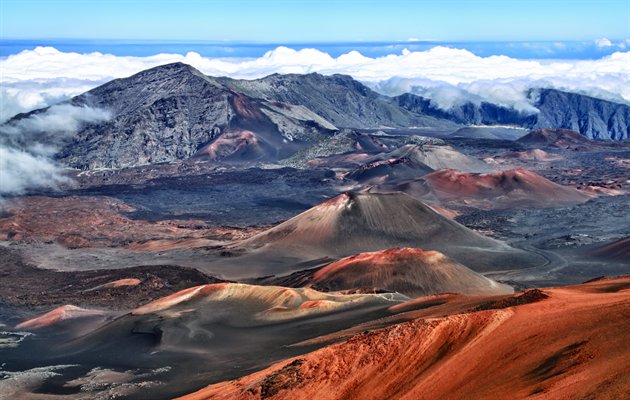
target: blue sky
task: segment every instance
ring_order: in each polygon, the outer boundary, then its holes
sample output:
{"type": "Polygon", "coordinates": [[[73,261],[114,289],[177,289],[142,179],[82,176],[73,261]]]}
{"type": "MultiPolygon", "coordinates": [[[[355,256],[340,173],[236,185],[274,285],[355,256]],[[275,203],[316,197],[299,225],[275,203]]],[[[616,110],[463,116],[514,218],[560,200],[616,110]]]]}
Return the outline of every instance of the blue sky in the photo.
{"type": "Polygon", "coordinates": [[[499,0],[474,1],[456,0],[426,1],[397,0],[385,1],[337,1],[327,0],[311,1],[285,0],[265,1],[243,0],[219,1],[186,0],[172,1],[112,0],[108,1],[82,0],[0,0],[0,33],[2,39],[51,38],[246,41],[288,43],[301,42],[374,41],[394,41],[412,38],[442,41],[544,41],[592,40],[598,38],[625,39],[630,37],[630,0],[603,0],[595,1],[573,0],[543,0],[517,1],[499,0]]]}

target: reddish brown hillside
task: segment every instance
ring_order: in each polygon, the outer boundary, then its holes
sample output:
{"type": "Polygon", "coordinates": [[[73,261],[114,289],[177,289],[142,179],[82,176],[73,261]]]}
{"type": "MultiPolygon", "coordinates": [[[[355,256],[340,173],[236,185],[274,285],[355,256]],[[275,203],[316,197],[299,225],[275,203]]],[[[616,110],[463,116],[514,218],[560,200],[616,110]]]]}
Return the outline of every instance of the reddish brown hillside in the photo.
{"type": "Polygon", "coordinates": [[[449,292],[477,295],[486,295],[512,293],[512,288],[489,279],[452,260],[440,252],[411,248],[393,248],[387,250],[357,254],[332,263],[317,271],[313,276],[310,284],[316,288],[329,290],[367,289],[371,288],[390,291],[394,291],[413,297],[417,296],[449,292]]]}
{"type": "Polygon", "coordinates": [[[488,399],[626,399],[630,393],[630,333],[628,322],[630,307],[630,277],[597,281],[572,287],[546,289],[533,302],[517,305],[505,304],[503,308],[418,319],[379,330],[357,335],[348,340],[293,359],[278,363],[264,370],[242,378],[213,385],[182,398],[188,400],[215,399],[488,399]]]}

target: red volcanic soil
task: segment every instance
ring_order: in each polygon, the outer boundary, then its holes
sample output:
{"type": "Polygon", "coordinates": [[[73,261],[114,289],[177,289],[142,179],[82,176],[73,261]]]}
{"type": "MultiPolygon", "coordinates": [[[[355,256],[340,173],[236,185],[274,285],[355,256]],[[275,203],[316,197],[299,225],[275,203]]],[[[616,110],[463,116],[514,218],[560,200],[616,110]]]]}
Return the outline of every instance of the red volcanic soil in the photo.
{"type": "Polygon", "coordinates": [[[627,237],[599,247],[592,251],[590,255],[600,258],[611,260],[620,261],[624,261],[630,265],[630,237],[627,237]]]}
{"type": "Polygon", "coordinates": [[[32,319],[22,322],[15,327],[18,329],[37,330],[55,325],[62,321],[72,319],[101,316],[106,315],[107,312],[99,310],[94,310],[82,308],[71,305],[64,305],[32,319]]]}
{"type": "MultiPolygon", "coordinates": [[[[265,116],[260,109],[260,105],[255,101],[239,94],[233,93],[230,99],[231,103],[235,110],[237,115],[247,120],[260,121],[264,120],[265,116]]],[[[275,103],[276,106],[283,106],[282,103],[275,103]]]]}
{"type": "Polygon", "coordinates": [[[218,160],[240,152],[244,151],[249,147],[256,146],[258,143],[256,136],[253,132],[246,130],[229,130],[231,131],[226,131],[210,144],[203,147],[194,155],[197,156],[207,156],[211,160],[218,160]]]}
{"type": "Polygon", "coordinates": [[[422,177],[440,200],[478,206],[482,208],[506,208],[522,206],[533,207],[548,207],[581,203],[586,201],[593,197],[572,188],[559,185],[535,173],[522,169],[518,169],[486,174],[465,173],[454,170],[444,169],[422,177]]]}
{"type": "Polygon", "coordinates": [[[630,276],[597,281],[572,287],[545,289],[529,301],[517,303],[502,308],[443,315],[441,307],[432,317],[430,303],[423,318],[356,335],[345,341],[274,365],[264,370],[236,380],[215,384],[182,398],[186,400],[217,399],[521,399],[626,399],[630,391],[630,332],[628,328],[628,313],[630,309],[630,276]]]}
{"type": "Polygon", "coordinates": [[[138,250],[159,251],[166,249],[205,246],[212,244],[212,240],[226,240],[241,239],[248,236],[248,230],[219,227],[215,228],[207,227],[203,221],[187,220],[167,220],[156,222],[150,222],[128,218],[124,213],[135,211],[132,207],[121,201],[109,197],[93,196],[74,196],[58,198],[39,196],[30,196],[13,201],[9,206],[10,216],[0,219],[0,240],[25,241],[56,241],[69,248],[122,246],[127,245],[138,250]],[[169,242],[158,242],[152,249],[150,242],[168,240],[169,242]]]}
{"type": "Polygon", "coordinates": [[[487,295],[512,293],[513,289],[509,286],[501,284],[489,279],[450,259],[440,252],[409,248],[393,248],[386,250],[359,254],[341,259],[318,270],[313,276],[310,282],[311,286],[320,290],[333,291],[356,289],[369,289],[395,291],[412,297],[447,292],[452,292],[473,295],[487,295]]]}
{"type": "Polygon", "coordinates": [[[134,309],[131,314],[138,316],[150,314],[156,314],[164,318],[179,318],[180,323],[203,324],[204,321],[216,318],[218,312],[233,322],[238,321],[238,326],[254,326],[271,322],[286,321],[321,314],[332,313],[344,310],[376,306],[387,308],[393,302],[399,302],[404,296],[392,296],[377,294],[352,294],[326,293],[308,288],[289,288],[277,286],[263,286],[224,282],[191,287],[134,309]]]}
{"type": "Polygon", "coordinates": [[[439,213],[444,216],[451,219],[455,219],[456,217],[460,215],[461,214],[457,211],[434,205],[431,205],[431,209],[432,208],[439,213]]]}
{"type": "Polygon", "coordinates": [[[126,286],[136,286],[142,283],[141,279],[133,278],[124,278],[120,279],[100,285],[88,290],[100,290],[105,289],[116,288],[126,286]]]}

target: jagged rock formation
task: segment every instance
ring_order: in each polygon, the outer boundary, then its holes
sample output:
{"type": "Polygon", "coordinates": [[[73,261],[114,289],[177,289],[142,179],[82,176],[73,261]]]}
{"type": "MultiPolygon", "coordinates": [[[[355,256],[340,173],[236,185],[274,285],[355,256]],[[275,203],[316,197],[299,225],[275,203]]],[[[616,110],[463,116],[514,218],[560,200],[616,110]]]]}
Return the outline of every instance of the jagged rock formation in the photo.
{"type": "MultiPolygon", "coordinates": [[[[388,97],[379,94],[347,76],[300,75],[273,75],[262,79],[250,81],[208,77],[192,67],[181,63],[175,63],[152,68],[127,78],[114,80],[70,100],[70,104],[105,109],[111,113],[111,119],[105,122],[84,124],[76,135],[67,139],[56,156],[64,165],[81,169],[116,168],[173,161],[195,157],[225,162],[279,161],[320,141],[342,127],[369,128],[426,126],[445,130],[456,129],[457,125],[449,121],[416,114],[400,107],[388,97]]],[[[9,124],[45,111],[44,109],[16,116],[9,124]]]]}

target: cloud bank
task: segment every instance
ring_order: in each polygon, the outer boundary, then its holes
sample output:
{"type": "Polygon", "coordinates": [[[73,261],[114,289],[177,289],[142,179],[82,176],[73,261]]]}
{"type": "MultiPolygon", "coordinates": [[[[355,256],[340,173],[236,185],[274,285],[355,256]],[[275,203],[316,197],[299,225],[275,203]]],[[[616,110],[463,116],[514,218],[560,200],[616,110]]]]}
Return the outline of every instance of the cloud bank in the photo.
{"type": "Polygon", "coordinates": [[[64,104],[52,106],[44,112],[13,121],[0,127],[0,196],[7,195],[21,194],[28,190],[46,187],[54,187],[63,182],[67,181],[64,170],[55,163],[52,158],[64,140],[77,132],[81,125],[85,123],[105,121],[111,117],[108,111],[86,107],[80,107],[64,104]]]}
{"type": "Polygon", "coordinates": [[[158,65],[174,62],[182,62],[192,65],[208,75],[250,79],[262,77],[274,73],[298,73],[347,74],[386,94],[395,95],[410,91],[429,96],[438,107],[446,108],[463,100],[484,100],[525,110],[534,111],[525,96],[526,89],[533,87],[550,87],[587,94],[615,101],[630,103],[630,52],[617,52],[597,60],[524,60],[501,56],[480,57],[466,50],[438,46],[426,51],[407,51],[380,57],[367,57],[353,50],[336,58],[315,49],[295,50],[281,46],[257,58],[207,58],[193,52],[185,54],[161,54],[145,57],[117,56],[99,53],[83,54],[59,51],[50,47],[39,47],[10,56],[0,61],[3,74],[1,83],[2,105],[0,116],[5,120],[12,114],[55,103],[115,78],[125,77],[158,65]]]}

